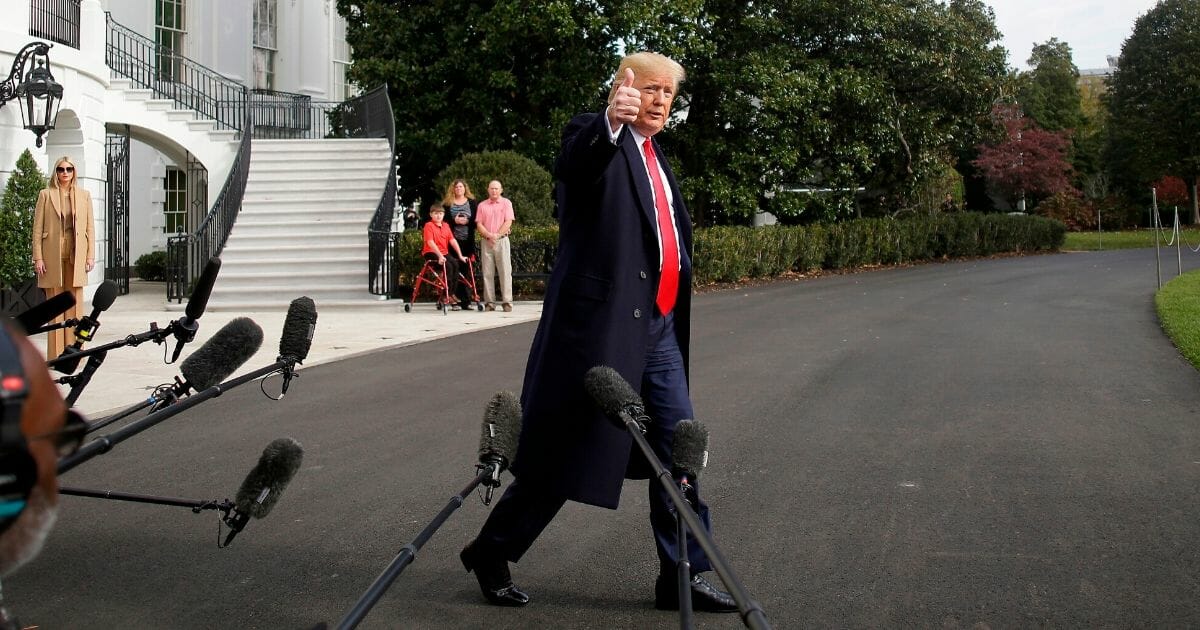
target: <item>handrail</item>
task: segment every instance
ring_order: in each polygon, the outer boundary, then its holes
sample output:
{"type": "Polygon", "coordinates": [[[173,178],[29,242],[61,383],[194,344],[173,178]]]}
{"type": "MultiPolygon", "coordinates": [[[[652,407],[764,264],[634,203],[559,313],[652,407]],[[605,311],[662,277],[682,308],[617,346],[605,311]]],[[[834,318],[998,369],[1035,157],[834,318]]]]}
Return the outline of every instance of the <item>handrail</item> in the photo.
{"type": "Polygon", "coordinates": [[[109,68],[132,81],[136,87],[150,90],[158,97],[172,100],[183,108],[191,109],[216,122],[218,129],[247,130],[247,91],[244,85],[220,74],[114,21],[111,12],[106,12],[107,27],[106,62],[109,68]]]}
{"type": "Polygon", "coordinates": [[[396,178],[397,158],[395,146],[395,123],[387,83],[345,103],[348,106],[339,111],[334,126],[346,132],[356,130],[363,137],[384,138],[388,140],[391,153],[387,182],[379,203],[368,227],[368,290],[372,295],[391,296],[396,277],[395,260],[389,253],[393,237],[390,230],[395,211],[397,189],[396,178]]]}
{"type": "MultiPolygon", "coordinates": [[[[251,158],[252,137],[250,117],[250,109],[245,109],[242,135],[237,154],[224,184],[215,202],[198,228],[192,233],[168,238],[167,253],[167,299],[180,302],[190,294],[193,283],[210,257],[219,255],[224,247],[241,207],[245,191],[251,158]]],[[[243,92],[249,92],[243,85],[243,92]]]]}
{"type": "Polygon", "coordinates": [[[79,50],[80,30],[80,0],[32,0],[30,4],[30,14],[29,35],[41,38],[68,46],[79,50]]]}

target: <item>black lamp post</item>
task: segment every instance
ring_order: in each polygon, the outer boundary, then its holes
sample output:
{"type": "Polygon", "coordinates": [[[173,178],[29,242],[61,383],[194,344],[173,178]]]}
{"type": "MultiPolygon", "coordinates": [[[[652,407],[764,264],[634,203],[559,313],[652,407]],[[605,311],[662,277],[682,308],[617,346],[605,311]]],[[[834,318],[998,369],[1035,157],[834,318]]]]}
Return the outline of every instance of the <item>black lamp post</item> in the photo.
{"type": "Polygon", "coordinates": [[[42,136],[48,131],[54,129],[63,93],[63,87],[55,81],[49,69],[48,54],[50,44],[35,42],[26,45],[16,54],[10,74],[0,85],[0,107],[10,100],[19,98],[23,126],[35,134],[37,147],[42,147],[42,136]],[[21,73],[27,63],[32,60],[35,66],[29,70],[21,82],[21,73]]]}

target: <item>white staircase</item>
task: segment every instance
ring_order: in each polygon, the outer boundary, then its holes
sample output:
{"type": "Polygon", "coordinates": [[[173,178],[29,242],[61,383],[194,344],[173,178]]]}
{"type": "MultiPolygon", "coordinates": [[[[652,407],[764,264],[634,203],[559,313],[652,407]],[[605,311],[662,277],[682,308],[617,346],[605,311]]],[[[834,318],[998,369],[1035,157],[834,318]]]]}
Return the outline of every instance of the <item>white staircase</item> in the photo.
{"type": "Polygon", "coordinates": [[[287,307],[294,298],[307,294],[319,307],[379,303],[368,291],[368,226],[381,198],[390,168],[390,147],[385,139],[339,139],[335,140],[253,140],[247,185],[241,210],[221,255],[222,268],[207,308],[218,310],[275,310],[287,307]]]}

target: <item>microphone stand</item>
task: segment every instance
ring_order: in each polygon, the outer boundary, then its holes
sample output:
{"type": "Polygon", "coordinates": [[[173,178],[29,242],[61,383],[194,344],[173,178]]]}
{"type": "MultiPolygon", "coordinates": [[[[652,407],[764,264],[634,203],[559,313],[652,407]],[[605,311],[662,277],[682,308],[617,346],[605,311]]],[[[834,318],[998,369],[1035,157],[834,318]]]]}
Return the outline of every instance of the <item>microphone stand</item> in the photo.
{"type": "Polygon", "coordinates": [[[680,630],[690,630],[694,627],[692,606],[690,564],[688,556],[687,537],[688,530],[686,522],[678,512],[684,510],[692,511],[694,508],[687,494],[691,487],[687,482],[685,477],[679,484],[680,493],[684,499],[684,504],[676,503],[677,539],[677,579],[678,597],[680,616],[680,630]]]}
{"type": "Polygon", "coordinates": [[[47,361],[47,368],[54,368],[58,363],[69,360],[74,361],[116,348],[123,347],[129,345],[136,346],[147,341],[152,341],[156,343],[163,343],[167,337],[173,335],[174,323],[162,329],[158,328],[157,323],[150,323],[151,329],[145,332],[129,335],[123,339],[98,346],[94,346],[84,350],[80,350],[69,355],[62,355],[47,361]]]}
{"type": "Polygon", "coordinates": [[[191,508],[194,513],[199,513],[204,510],[219,510],[226,516],[236,505],[228,499],[220,500],[201,500],[126,493],[107,490],[102,491],[63,486],[59,490],[59,494],[65,495],[143,503],[191,508]]]}
{"type": "Polygon", "coordinates": [[[404,546],[337,626],[338,630],[352,630],[358,625],[408,565],[414,561],[416,553],[436,532],[472,491],[480,485],[486,483],[497,474],[500,468],[500,463],[489,463],[485,465],[479,465],[480,472],[466,487],[451,499],[430,524],[425,527],[412,542],[404,546]]]}
{"type": "Polygon", "coordinates": [[[77,326],[79,323],[79,319],[71,318],[58,323],[48,324],[37,328],[30,331],[27,336],[44,333],[59,329],[73,327],[77,326]]]}
{"type": "Polygon", "coordinates": [[[107,350],[102,350],[89,356],[88,360],[83,370],[78,374],[61,377],[55,381],[61,384],[68,384],[72,386],[70,392],[64,399],[68,407],[73,407],[75,403],[85,387],[89,384],[96,371],[106,358],[107,350]]]}
{"type": "MultiPolygon", "coordinates": [[[[770,626],[760,605],[752,599],[695,513],[690,509],[680,509],[686,501],[668,470],[660,461],[645,438],[643,425],[627,411],[620,411],[618,415],[646,459],[657,471],[655,476],[667,492],[676,508],[676,512],[693,533],[698,542],[737,604],[744,625],[755,630],[770,630],[770,626]]],[[[681,599],[681,612],[683,607],[681,599]]]]}
{"type": "Polygon", "coordinates": [[[280,360],[275,363],[248,373],[194,394],[167,408],[154,412],[139,420],[124,426],[112,434],[100,436],[84,445],[73,454],[59,459],[57,465],[57,472],[60,476],[82,463],[109,451],[118,444],[160,423],[209,399],[214,398],[233,388],[279,370],[290,362],[286,360],[280,360]]]}

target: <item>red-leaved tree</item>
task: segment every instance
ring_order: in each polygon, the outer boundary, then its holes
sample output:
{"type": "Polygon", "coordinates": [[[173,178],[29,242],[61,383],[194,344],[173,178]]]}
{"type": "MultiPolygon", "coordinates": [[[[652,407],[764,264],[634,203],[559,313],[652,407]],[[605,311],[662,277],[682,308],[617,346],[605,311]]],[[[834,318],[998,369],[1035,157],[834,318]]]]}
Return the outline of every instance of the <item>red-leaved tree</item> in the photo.
{"type": "Polygon", "coordinates": [[[1190,200],[1187,184],[1181,179],[1174,176],[1165,176],[1153,184],[1156,194],[1157,199],[1160,205],[1176,205],[1185,206],[1189,205],[1190,200]]]}
{"type": "Polygon", "coordinates": [[[1014,205],[1023,196],[1029,200],[1028,207],[1034,207],[1040,199],[1059,193],[1079,194],[1071,184],[1073,169],[1068,159],[1070,140],[1069,131],[1050,132],[1040,128],[1015,105],[997,105],[993,108],[992,119],[1004,129],[1004,139],[995,145],[987,144],[978,146],[979,156],[973,163],[991,185],[1014,205]]]}

